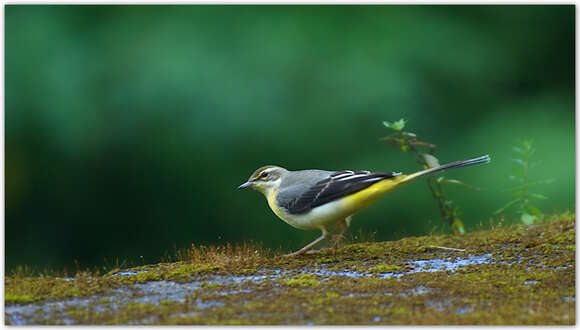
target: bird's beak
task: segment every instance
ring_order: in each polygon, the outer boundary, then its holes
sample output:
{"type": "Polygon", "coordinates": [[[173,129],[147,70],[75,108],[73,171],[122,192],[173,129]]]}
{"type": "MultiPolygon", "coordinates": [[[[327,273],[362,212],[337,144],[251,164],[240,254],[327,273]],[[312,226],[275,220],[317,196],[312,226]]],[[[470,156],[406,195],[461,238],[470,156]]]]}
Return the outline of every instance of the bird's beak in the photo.
{"type": "Polygon", "coordinates": [[[246,182],[236,188],[240,189],[252,186],[254,183],[249,181],[247,182],[246,182]]]}

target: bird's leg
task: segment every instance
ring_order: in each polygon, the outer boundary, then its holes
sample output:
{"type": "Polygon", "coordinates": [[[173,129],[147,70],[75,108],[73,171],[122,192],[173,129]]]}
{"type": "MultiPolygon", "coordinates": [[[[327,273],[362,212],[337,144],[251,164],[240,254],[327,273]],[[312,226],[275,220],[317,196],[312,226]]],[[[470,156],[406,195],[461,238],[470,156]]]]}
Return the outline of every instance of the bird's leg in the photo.
{"type": "Polygon", "coordinates": [[[335,238],[335,240],[333,246],[334,251],[336,251],[342,238],[344,234],[348,228],[350,224],[351,219],[352,218],[348,217],[342,221],[341,224],[341,231],[335,238]]]}
{"type": "Polygon", "coordinates": [[[295,252],[285,255],[287,257],[299,255],[306,253],[308,250],[326,238],[328,234],[327,230],[324,228],[322,228],[322,235],[301,249],[295,252]]]}

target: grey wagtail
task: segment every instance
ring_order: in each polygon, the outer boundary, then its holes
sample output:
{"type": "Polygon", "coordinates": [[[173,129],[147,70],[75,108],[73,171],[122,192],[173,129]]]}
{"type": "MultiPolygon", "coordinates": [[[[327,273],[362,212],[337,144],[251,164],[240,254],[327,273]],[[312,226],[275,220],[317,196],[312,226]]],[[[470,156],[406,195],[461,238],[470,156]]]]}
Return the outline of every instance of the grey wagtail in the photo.
{"type": "Polygon", "coordinates": [[[301,249],[287,256],[299,255],[304,253],[328,236],[327,226],[334,224],[340,224],[342,229],[334,244],[335,249],[342,236],[349,226],[353,214],[369,206],[380,197],[401,186],[421,176],[450,169],[490,162],[490,157],[487,155],[467,160],[458,161],[406,175],[399,172],[341,171],[307,170],[291,171],[278,166],[264,166],[256,170],[247,181],[237,189],[249,187],[259,191],[265,195],[269,206],[278,217],[293,227],[306,230],[317,229],[322,230],[322,235],[301,249]]]}

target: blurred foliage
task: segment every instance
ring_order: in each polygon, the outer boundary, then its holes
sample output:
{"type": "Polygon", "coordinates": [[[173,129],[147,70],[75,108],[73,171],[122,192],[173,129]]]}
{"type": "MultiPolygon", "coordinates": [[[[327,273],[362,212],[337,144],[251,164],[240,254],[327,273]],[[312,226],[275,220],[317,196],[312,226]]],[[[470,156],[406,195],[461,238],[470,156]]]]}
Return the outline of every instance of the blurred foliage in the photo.
{"type": "MultiPolygon", "coordinates": [[[[394,147],[399,148],[404,152],[412,152],[418,164],[424,169],[439,167],[440,163],[435,154],[437,145],[417,140],[417,134],[403,130],[406,124],[405,118],[392,123],[387,121],[382,122],[385,126],[394,132],[390,135],[382,138],[381,140],[390,142],[394,147]],[[422,148],[427,149],[426,153],[422,148]]],[[[443,191],[443,184],[454,184],[475,189],[478,189],[459,180],[446,178],[442,175],[435,176],[430,174],[426,179],[429,189],[433,197],[436,201],[441,214],[442,219],[448,223],[451,229],[454,234],[465,234],[464,224],[459,217],[459,208],[452,200],[447,198],[443,191]]]]}
{"type": "Polygon", "coordinates": [[[533,140],[525,140],[520,143],[520,146],[515,146],[512,148],[516,154],[515,158],[510,159],[517,165],[513,170],[513,175],[509,176],[509,179],[518,183],[518,186],[506,189],[503,191],[512,191],[514,199],[507,203],[501,208],[494,213],[499,214],[506,211],[510,207],[515,206],[523,224],[531,224],[539,221],[543,219],[544,215],[532,202],[532,200],[544,200],[549,198],[541,194],[530,191],[530,187],[535,185],[553,183],[554,179],[547,179],[529,182],[529,171],[538,164],[530,160],[536,151],[533,147],[533,140]]]}
{"type": "MultiPolygon", "coordinates": [[[[445,162],[482,154],[494,154],[494,165],[454,174],[489,193],[457,194],[454,199],[473,220],[463,224],[469,231],[506,201],[500,194],[511,166],[506,142],[525,136],[533,136],[544,171],[558,181],[542,187],[541,193],[552,198],[538,201],[538,207],[547,212],[574,209],[574,6],[182,6],[6,5],[5,10],[5,237],[7,270],[19,264],[57,268],[77,261],[82,268],[118,258],[131,264],[155,262],[167,252],[191,246],[233,244],[252,240],[274,249],[293,250],[312,240],[319,233],[297,230],[276,219],[260,194],[234,190],[258,167],[272,163],[291,169],[319,168],[331,170],[354,169],[412,172],[417,165],[397,152],[385,153],[375,137],[383,135],[382,118],[407,118],[426,141],[438,141],[438,159],[445,162]]],[[[415,182],[386,197],[354,218],[351,231],[376,232],[378,242],[430,231],[429,220],[440,217],[423,185],[415,182]]]]}

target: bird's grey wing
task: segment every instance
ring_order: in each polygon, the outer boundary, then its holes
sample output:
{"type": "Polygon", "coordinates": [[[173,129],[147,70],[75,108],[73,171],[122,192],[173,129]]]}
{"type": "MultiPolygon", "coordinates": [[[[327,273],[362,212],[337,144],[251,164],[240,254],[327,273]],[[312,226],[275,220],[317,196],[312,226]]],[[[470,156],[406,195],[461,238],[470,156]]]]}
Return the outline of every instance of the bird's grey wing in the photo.
{"type": "Polygon", "coordinates": [[[300,185],[292,186],[280,191],[277,197],[279,204],[292,214],[300,214],[305,213],[316,207],[362,190],[381,180],[388,179],[400,175],[400,173],[390,172],[349,171],[348,171],[342,171],[338,172],[333,172],[327,177],[309,185],[300,185]]]}

